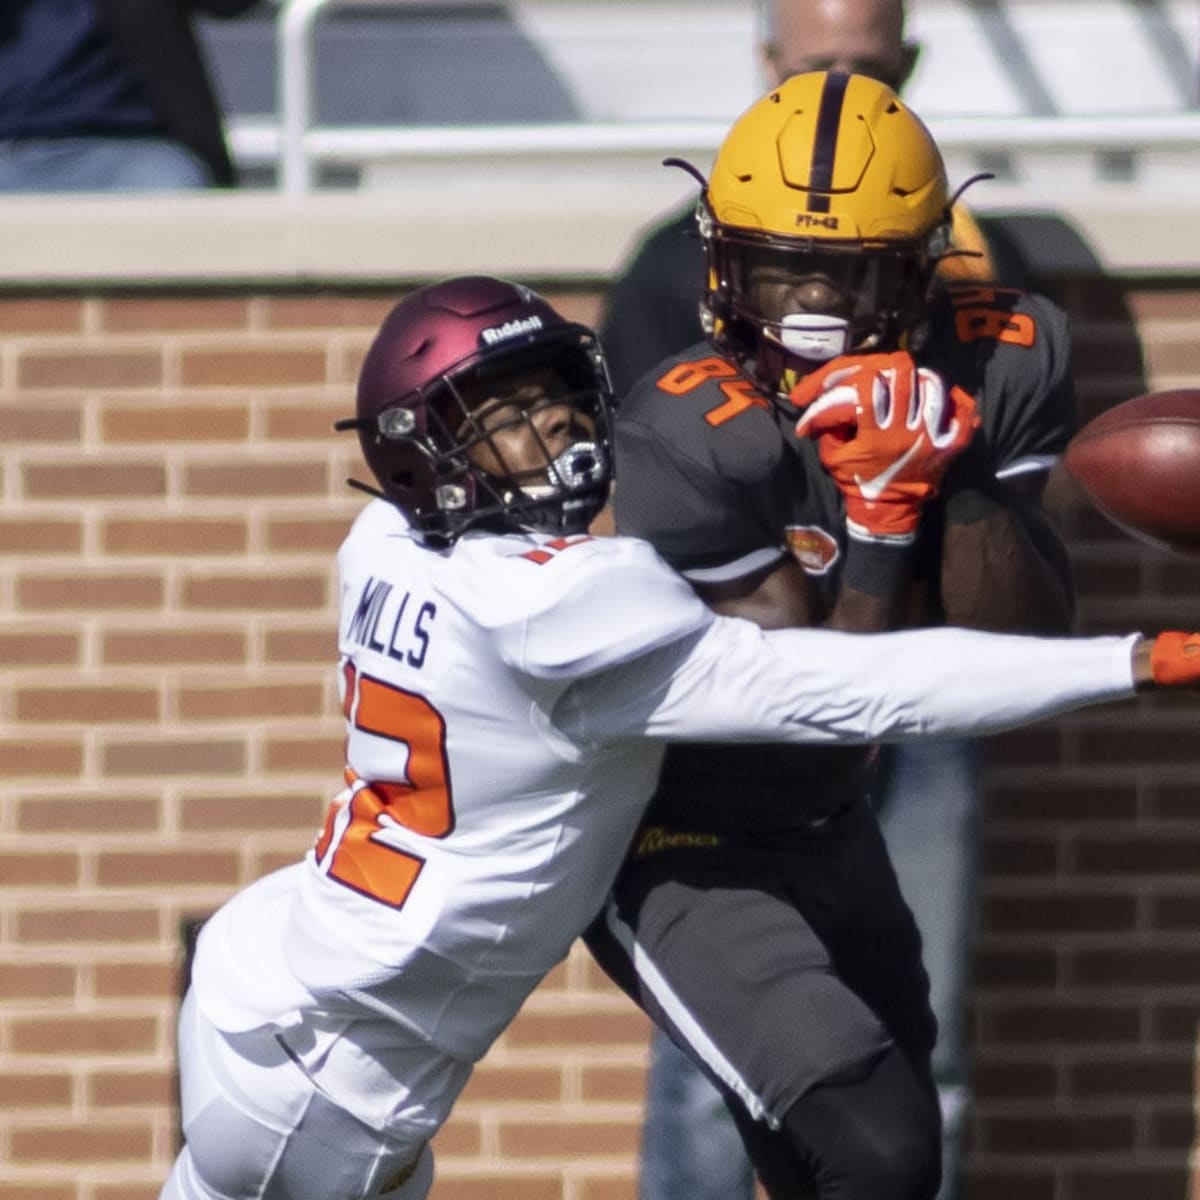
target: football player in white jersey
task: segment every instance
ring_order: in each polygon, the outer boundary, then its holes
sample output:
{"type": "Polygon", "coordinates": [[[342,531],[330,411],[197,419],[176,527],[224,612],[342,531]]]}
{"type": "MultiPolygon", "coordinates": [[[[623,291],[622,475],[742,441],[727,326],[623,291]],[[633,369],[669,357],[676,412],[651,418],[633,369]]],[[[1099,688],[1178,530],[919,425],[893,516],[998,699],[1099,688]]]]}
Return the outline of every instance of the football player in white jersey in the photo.
{"type": "Polygon", "coordinates": [[[588,537],[612,478],[606,367],[594,336],[526,288],[486,277],[462,277],[413,291],[387,316],[362,366],[354,427],[378,486],[340,550],[340,678],[348,739],[345,784],[305,860],[266,876],[232,897],[203,927],[180,1020],[179,1055],[185,1145],[162,1192],[163,1200],[422,1200],[432,1184],[431,1141],[478,1060],[600,907],[655,782],[663,746],[671,740],[858,742],[992,731],[1093,702],[1130,696],[1138,686],[1200,679],[1200,635],[1042,640],[943,629],[862,636],[810,629],[764,632],[748,621],[715,615],[641,540],[588,537]]]}

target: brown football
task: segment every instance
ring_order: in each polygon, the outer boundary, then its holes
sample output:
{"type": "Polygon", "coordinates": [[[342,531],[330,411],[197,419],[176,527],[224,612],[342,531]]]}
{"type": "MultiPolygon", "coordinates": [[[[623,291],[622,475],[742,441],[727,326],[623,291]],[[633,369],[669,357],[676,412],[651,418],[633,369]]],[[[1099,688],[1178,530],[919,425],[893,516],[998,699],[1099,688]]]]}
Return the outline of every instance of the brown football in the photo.
{"type": "Polygon", "coordinates": [[[1151,544],[1189,554],[1200,554],[1200,388],[1150,392],[1114,406],[1085,425],[1069,443],[1064,456],[1064,464],[1098,510],[1127,532],[1151,544]]]}

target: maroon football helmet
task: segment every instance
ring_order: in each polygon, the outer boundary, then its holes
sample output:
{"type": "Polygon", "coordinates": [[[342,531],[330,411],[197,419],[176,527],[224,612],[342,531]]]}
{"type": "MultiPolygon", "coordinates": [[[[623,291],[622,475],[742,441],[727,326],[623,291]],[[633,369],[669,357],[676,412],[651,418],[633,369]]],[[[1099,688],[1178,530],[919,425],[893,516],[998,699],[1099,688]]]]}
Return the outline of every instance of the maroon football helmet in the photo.
{"type": "MultiPolygon", "coordinates": [[[[459,277],[420,288],[402,299],[386,317],[365,358],[357,387],[357,417],[337,422],[336,429],[354,428],[383,497],[401,507],[432,544],[448,545],[468,528],[480,526],[559,533],[583,532],[606,502],[612,474],[609,415],[611,392],[605,361],[592,330],[563,318],[546,300],[525,287],[488,276],[459,277]],[[473,463],[467,452],[490,437],[474,416],[483,396],[509,393],[533,377],[556,404],[567,404],[586,415],[595,432],[554,456],[546,449],[546,471],[536,481],[488,472],[473,463]]],[[[522,419],[537,434],[527,412],[522,419]]]]}

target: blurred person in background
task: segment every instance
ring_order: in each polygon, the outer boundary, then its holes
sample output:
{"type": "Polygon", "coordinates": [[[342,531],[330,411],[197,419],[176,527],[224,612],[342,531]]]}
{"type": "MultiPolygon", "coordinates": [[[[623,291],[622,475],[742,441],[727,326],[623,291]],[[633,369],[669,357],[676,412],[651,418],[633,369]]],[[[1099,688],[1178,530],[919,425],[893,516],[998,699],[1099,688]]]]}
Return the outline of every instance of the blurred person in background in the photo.
{"type": "MultiPolygon", "coordinates": [[[[700,330],[697,299],[704,281],[704,258],[695,234],[695,203],[691,200],[651,229],[611,289],[601,329],[616,394],[620,397],[642,373],[666,356],[694,342],[700,330]]],[[[835,69],[869,75],[899,92],[911,74],[919,54],[919,45],[904,38],[904,0],[756,0],[760,52],[765,86],[774,86],[789,76],[812,70],[835,69]]]]}
{"type": "Polygon", "coordinates": [[[194,12],[230,19],[251,8],[259,0],[6,0],[0,7],[0,192],[110,192],[167,191],[232,186],[236,176],[225,141],[221,115],[193,26],[194,12]]]}
{"type": "MultiPolygon", "coordinates": [[[[878,818],[904,895],[920,931],[939,1033],[933,1060],[943,1114],[943,1200],[955,1198],[968,1088],[969,1057],[964,1026],[973,935],[981,828],[981,800],[976,747],[968,739],[885,748],[875,798],[878,818]]],[[[652,1036],[641,1152],[640,1200],[748,1200],[754,1192],[753,1172],[733,1122],[718,1091],[664,1033],[656,1028],[652,1036]]],[[[652,229],[610,291],[600,332],[618,397],[623,396],[642,374],[701,337],[698,300],[704,288],[705,261],[696,232],[695,205],[690,202],[652,229]]],[[[866,75],[899,91],[911,75],[920,46],[906,38],[903,0],[758,0],[760,50],[769,87],[808,70],[833,69],[866,75]]],[[[960,203],[953,210],[954,246],[972,253],[944,260],[942,277],[993,279],[997,273],[983,233],[960,203]]],[[[1040,492],[1046,471],[1033,473],[1033,492],[1040,492]]],[[[1025,282],[1014,278],[1006,258],[1005,283],[1025,282]]]]}

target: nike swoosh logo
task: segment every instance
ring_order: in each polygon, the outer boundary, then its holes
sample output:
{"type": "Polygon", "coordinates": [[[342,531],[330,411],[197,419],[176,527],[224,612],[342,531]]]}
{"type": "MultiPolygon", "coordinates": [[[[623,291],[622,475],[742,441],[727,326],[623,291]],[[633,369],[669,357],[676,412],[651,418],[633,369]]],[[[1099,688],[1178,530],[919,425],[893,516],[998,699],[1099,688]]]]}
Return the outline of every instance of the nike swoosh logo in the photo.
{"type": "Polygon", "coordinates": [[[892,463],[888,468],[872,479],[866,480],[856,474],[854,480],[865,500],[872,501],[878,499],[892,481],[917,454],[922,447],[925,439],[923,432],[903,455],[892,463]]]}

